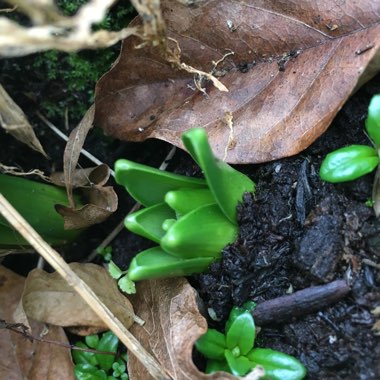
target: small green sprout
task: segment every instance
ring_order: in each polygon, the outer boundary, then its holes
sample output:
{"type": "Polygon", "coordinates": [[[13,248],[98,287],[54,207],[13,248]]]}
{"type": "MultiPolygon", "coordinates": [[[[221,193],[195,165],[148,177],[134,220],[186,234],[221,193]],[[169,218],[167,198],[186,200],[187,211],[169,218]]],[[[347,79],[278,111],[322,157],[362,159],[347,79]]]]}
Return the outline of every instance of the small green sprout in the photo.
{"type": "Polygon", "coordinates": [[[203,354],[207,359],[206,373],[211,373],[219,371],[225,371],[237,376],[244,376],[257,366],[263,367],[265,371],[265,375],[262,379],[281,380],[299,380],[304,378],[306,374],[306,369],[298,360],[291,356],[271,349],[261,348],[253,348],[256,336],[256,330],[253,317],[251,313],[255,306],[254,302],[247,302],[242,308],[234,307],[231,311],[225,326],[225,335],[214,329],[209,329],[195,344],[197,350],[203,354]]]}
{"type": "Polygon", "coordinates": [[[110,331],[104,333],[100,339],[98,335],[93,335],[85,337],[85,343],[80,341],[76,343],[76,346],[81,348],[107,352],[114,352],[115,355],[76,350],[72,350],[72,356],[75,364],[74,371],[77,380],[115,380],[119,379],[123,380],[127,380],[128,376],[126,372],[126,364],[127,358],[125,354],[118,358],[116,354],[118,348],[119,342],[118,338],[110,331]]]}
{"type": "Polygon", "coordinates": [[[380,94],[377,94],[371,99],[368,110],[368,115],[365,124],[366,130],[374,146],[374,147],[363,145],[353,145],[341,148],[328,154],[322,163],[320,170],[320,176],[324,181],[335,183],[354,180],[373,171],[380,164],[380,94]]]}
{"type": "MultiPolygon", "coordinates": [[[[36,182],[28,179],[2,174],[0,174],[0,192],[48,243],[55,245],[61,245],[76,238],[80,232],[79,230],[64,230],[64,219],[56,212],[55,205],[58,204],[68,205],[66,193],[64,189],[52,185],[36,182]]],[[[28,244],[17,231],[14,230],[4,218],[0,216],[0,247],[11,248],[23,246],[28,244]]],[[[76,198],[77,204],[81,203],[79,198],[76,198]]]]}
{"type": "Polygon", "coordinates": [[[126,217],[125,225],[131,231],[157,243],[159,245],[139,253],[132,261],[128,270],[128,278],[133,281],[151,278],[182,276],[205,271],[212,262],[220,258],[222,249],[228,244],[235,241],[238,231],[236,208],[245,192],[253,192],[256,186],[250,179],[213,155],[204,129],[195,128],[183,133],[182,140],[188,151],[204,172],[205,179],[199,179],[173,174],[123,159],[116,162],[115,169],[117,183],[122,184],[133,198],[146,207],[126,217]]]}
{"type": "Polygon", "coordinates": [[[97,248],[96,250],[97,254],[98,254],[103,257],[104,261],[109,262],[112,260],[112,248],[111,246],[107,246],[105,247],[97,248]]]}

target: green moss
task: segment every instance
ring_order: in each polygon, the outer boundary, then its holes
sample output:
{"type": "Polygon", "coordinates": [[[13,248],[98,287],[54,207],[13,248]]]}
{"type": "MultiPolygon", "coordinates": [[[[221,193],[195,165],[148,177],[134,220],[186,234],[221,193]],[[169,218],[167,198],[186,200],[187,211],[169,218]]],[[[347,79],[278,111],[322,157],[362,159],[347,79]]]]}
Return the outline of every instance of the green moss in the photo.
{"type": "MultiPolygon", "coordinates": [[[[68,110],[69,118],[72,123],[79,121],[94,99],[94,92],[96,83],[103,74],[109,70],[119,53],[120,43],[112,47],[105,49],[81,51],[77,53],[65,53],[53,50],[25,57],[0,61],[0,69],[3,78],[3,84],[18,92],[34,98],[38,104],[38,109],[53,121],[62,123],[66,109],[68,110]],[[27,83],[29,88],[24,88],[27,83]]],[[[93,29],[119,30],[127,26],[131,19],[135,16],[135,12],[128,0],[120,0],[110,11],[103,21],[99,24],[94,26],[93,29]]],[[[69,16],[74,14],[88,0],[58,0],[57,4],[64,14],[69,16]]]]}

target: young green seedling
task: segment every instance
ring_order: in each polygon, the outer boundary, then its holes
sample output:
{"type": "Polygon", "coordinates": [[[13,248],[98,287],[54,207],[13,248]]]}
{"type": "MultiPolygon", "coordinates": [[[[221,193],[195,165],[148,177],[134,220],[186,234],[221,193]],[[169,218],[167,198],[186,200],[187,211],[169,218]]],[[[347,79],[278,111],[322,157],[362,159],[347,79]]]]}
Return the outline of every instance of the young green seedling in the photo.
{"type": "Polygon", "coordinates": [[[124,186],[133,198],[146,207],[126,217],[125,225],[131,231],[160,244],[138,254],[132,261],[128,270],[128,278],[133,281],[151,278],[188,275],[205,271],[212,262],[220,258],[221,251],[226,245],[235,241],[238,231],[236,208],[243,196],[244,192],[253,192],[256,186],[250,179],[213,155],[204,129],[194,128],[183,134],[182,141],[193,158],[202,169],[205,179],[197,179],[165,172],[126,160],[117,160],[115,167],[116,181],[124,186]]]}
{"type": "Polygon", "coordinates": [[[76,343],[76,346],[81,348],[88,349],[90,348],[102,352],[114,352],[115,355],[109,354],[104,354],[86,351],[72,350],[72,356],[75,364],[74,371],[77,380],[118,380],[116,379],[127,380],[128,376],[126,372],[126,355],[122,355],[119,359],[116,354],[119,343],[118,338],[110,331],[104,333],[101,338],[97,335],[93,335],[85,337],[85,343],[80,341],[76,343]]]}
{"type": "MultiPolygon", "coordinates": [[[[28,179],[2,174],[0,174],[0,192],[13,205],[47,242],[54,245],[58,245],[63,244],[76,238],[80,232],[79,230],[64,230],[64,219],[55,211],[55,204],[68,204],[66,193],[64,189],[54,186],[37,182],[28,179]]],[[[18,232],[14,230],[4,218],[0,216],[0,246],[7,248],[12,247],[19,247],[28,244],[21,236],[18,232]]],[[[77,203],[80,204],[79,198],[76,198],[77,203]]]]}
{"type": "Polygon", "coordinates": [[[256,307],[254,303],[248,302],[242,308],[234,307],[231,312],[225,327],[225,335],[214,329],[208,329],[205,335],[199,338],[195,345],[198,351],[202,353],[207,359],[206,373],[211,373],[219,371],[223,371],[231,373],[237,376],[244,376],[252,370],[258,365],[264,368],[266,376],[262,379],[281,380],[299,380],[304,378],[306,374],[306,369],[298,360],[291,356],[271,349],[259,348],[253,348],[256,335],[256,330],[251,311],[256,307]]]}
{"type": "MultiPolygon", "coordinates": [[[[379,167],[380,159],[380,94],[377,94],[371,99],[368,110],[368,115],[365,122],[366,131],[372,142],[374,147],[363,145],[353,145],[341,148],[328,154],[322,163],[320,170],[320,176],[324,181],[335,183],[344,182],[354,180],[362,176],[371,172],[375,169],[379,167]]],[[[375,212],[378,216],[380,212],[379,176],[380,176],[378,169],[373,187],[373,199],[375,212]]]]}

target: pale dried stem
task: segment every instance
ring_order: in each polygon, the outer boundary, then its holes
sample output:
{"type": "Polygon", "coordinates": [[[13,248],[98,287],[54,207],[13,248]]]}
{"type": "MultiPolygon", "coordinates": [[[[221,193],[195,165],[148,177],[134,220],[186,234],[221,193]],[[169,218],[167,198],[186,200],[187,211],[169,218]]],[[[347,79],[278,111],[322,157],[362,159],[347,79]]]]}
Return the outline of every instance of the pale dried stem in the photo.
{"type": "Polygon", "coordinates": [[[75,274],[75,273],[56,251],[50,247],[13,207],[5,198],[1,193],[0,196],[0,212],[3,216],[28,242],[75,290],[85,301],[89,306],[105,323],[118,337],[131,353],[137,357],[143,364],[151,375],[156,379],[170,380],[170,378],[165,371],[155,359],[145,350],[134,336],[130,333],[116,316],[101,301],[88,285],[75,274]]]}
{"type": "Polygon", "coordinates": [[[101,30],[93,32],[92,25],[103,20],[109,9],[115,2],[115,0],[92,0],[82,6],[74,16],[70,17],[65,17],[60,13],[52,0],[35,1],[23,0],[7,0],[12,4],[17,5],[18,9],[30,17],[34,24],[32,27],[25,27],[5,17],[0,17],[0,56],[7,57],[12,57],[21,56],[41,51],[56,49],[68,52],[75,51],[82,49],[95,49],[108,47],[129,36],[139,34],[137,28],[125,28],[119,31],[111,31],[101,30]]]}
{"type": "Polygon", "coordinates": [[[44,172],[43,172],[38,169],[34,169],[27,172],[22,171],[20,168],[12,166],[8,166],[1,163],[0,164],[0,173],[7,174],[24,177],[31,176],[36,176],[42,179],[43,181],[51,183],[52,182],[49,177],[44,174],[44,172]]]}
{"type": "MultiPolygon", "coordinates": [[[[46,125],[49,128],[59,137],[63,140],[67,142],[70,138],[67,136],[58,128],[46,118],[39,112],[36,112],[37,115],[46,125]]],[[[89,152],[86,150],[82,148],[80,151],[81,154],[97,165],[101,165],[104,163],[101,161],[89,152]]],[[[110,174],[114,177],[116,176],[115,175],[114,171],[110,169],[110,174]]]]}

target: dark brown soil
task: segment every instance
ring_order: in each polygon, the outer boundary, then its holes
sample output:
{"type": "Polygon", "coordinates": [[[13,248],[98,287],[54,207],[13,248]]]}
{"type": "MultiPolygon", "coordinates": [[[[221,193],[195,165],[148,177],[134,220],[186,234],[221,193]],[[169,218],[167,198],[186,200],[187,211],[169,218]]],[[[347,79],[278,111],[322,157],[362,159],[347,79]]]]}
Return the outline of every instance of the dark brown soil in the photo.
{"type": "MultiPolygon", "coordinates": [[[[272,348],[297,356],[308,369],[308,379],[380,379],[380,339],[371,328],[377,320],[371,311],[380,305],[380,225],[371,209],[364,204],[371,196],[372,174],[351,183],[338,185],[326,184],[319,179],[318,172],[322,158],[332,150],[351,143],[366,144],[370,143],[362,130],[369,101],[372,95],[380,92],[380,77],[378,76],[351,98],[340,112],[327,132],[308,149],[298,156],[260,165],[239,166],[238,169],[250,176],[258,184],[255,196],[246,195],[244,202],[239,208],[240,235],[235,244],[225,248],[222,260],[211,267],[209,273],[194,276],[188,280],[198,291],[210,315],[210,325],[219,328],[223,325],[232,305],[240,305],[247,300],[254,300],[259,303],[299,290],[345,278],[352,291],[337,303],[327,307],[322,303],[319,311],[280,323],[263,326],[258,337],[258,345],[272,348]]],[[[115,159],[123,157],[158,167],[170,149],[168,144],[153,140],[139,145],[107,140],[95,131],[86,143],[86,148],[111,166],[115,159]]],[[[38,168],[48,171],[60,169],[64,143],[40,126],[37,132],[53,161],[43,161],[37,153],[31,152],[1,131],[0,162],[25,169],[38,168]]],[[[121,219],[134,203],[122,189],[118,188],[120,209],[110,220],[87,231],[78,242],[61,250],[67,260],[78,261],[90,253],[121,219]]],[[[124,230],[112,244],[114,261],[125,269],[133,255],[149,246],[149,242],[124,230]]],[[[201,176],[200,170],[185,152],[177,152],[167,170],[190,175],[201,176]]],[[[21,268],[20,261],[10,257],[3,263],[24,274],[28,267],[21,268]]],[[[8,90],[17,100],[17,91],[8,86],[8,90]]],[[[33,123],[37,122],[32,111],[29,116],[33,123]]],[[[81,165],[89,167],[89,162],[82,160],[81,165]]]]}

